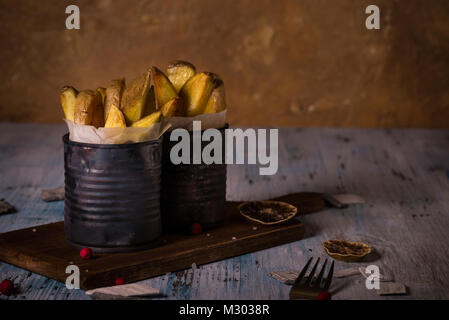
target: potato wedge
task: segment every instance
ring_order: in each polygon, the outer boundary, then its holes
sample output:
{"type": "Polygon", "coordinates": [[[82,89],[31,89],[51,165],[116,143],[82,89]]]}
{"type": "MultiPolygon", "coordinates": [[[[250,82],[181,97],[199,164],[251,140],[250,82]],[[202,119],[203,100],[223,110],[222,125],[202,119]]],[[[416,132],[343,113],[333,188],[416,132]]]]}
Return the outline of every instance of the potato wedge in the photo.
{"type": "Polygon", "coordinates": [[[148,127],[158,122],[159,122],[161,115],[161,111],[156,111],[149,115],[133,123],[132,123],[131,127],[148,127]]]}
{"type": "Polygon", "coordinates": [[[152,77],[152,81],[154,85],[156,98],[156,110],[160,110],[167,102],[177,96],[177,92],[173,85],[164,73],[156,67],[153,66],[151,69],[152,77]]]}
{"type": "Polygon", "coordinates": [[[205,114],[210,113],[217,113],[223,111],[227,108],[225,98],[225,93],[224,84],[220,79],[221,83],[217,80],[217,87],[213,90],[203,113],[205,114]]]}
{"type": "Polygon", "coordinates": [[[194,65],[190,63],[185,61],[178,60],[170,63],[167,68],[167,74],[168,78],[173,85],[177,92],[179,92],[185,83],[192,77],[196,74],[196,69],[194,65]]]}
{"type": "Polygon", "coordinates": [[[75,103],[74,122],[78,124],[88,125],[92,125],[93,115],[95,110],[101,103],[101,95],[91,90],[83,90],[78,94],[75,103]]]}
{"type": "Polygon", "coordinates": [[[96,128],[103,127],[104,127],[105,123],[104,115],[104,111],[103,96],[102,96],[100,91],[97,89],[95,93],[100,101],[95,107],[93,113],[92,121],[92,125],[96,127],[96,128]]]}
{"type": "Polygon", "coordinates": [[[121,104],[122,96],[125,86],[125,80],[126,79],[122,78],[120,79],[116,79],[112,80],[106,90],[106,95],[104,103],[104,119],[106,122],[107,116],[108,118],[109,111],[112,105],[114,105],[118,108],[121,109],[121,104]]]}
{"type": "Polygon", "coordinates": [[[126,121],[124,116],[122,112],[114,105],[112,105],[109,111],[109,114],[104,127],[107,128],[126,128],[126,121]]]}
{"type": "Polygon", "coordinates": [[[136,121],[140,120],[145,114],[145,110],[146,112],[155,111],[150,109],[149,104],[147,100],[148,93],[150,89],[151,83],[151,70],[145,73],[132,81],[128,87],[124,90],[122,98],[121,109],[125,117],[127,124],[131,124],[136,121]]]}
{"type": "Polygon", "coordinates": [[[104,107],[106,95],[106,88],[100,87],[99,87],[95,90],[99,93],[100,93],[102,99],[102,103],[104,107]]]}
{"type": "Polygon", "coordinates": [[[157,103],[155,94],[155,90],[154,86],[150,80],[150,85],[146,98],[146,100],[143,113],[142,116],[142,118],[151,114],[157,111],[157,107],[156,109],[157,103]]]}
{"type": "Polygon", "coordinates": [[[61,89],[60,98],[61,105],[66,119],[72,121],[74,121],[75,108],[75,103],[78,92],[76,89],[70,86],[66,86],[61,89]]]}
{"type": "Polygon", "coordinates": [[[186,115],[190,117],[195,116],[201,114],[204,110],[211,94],[214,89],[218,86],[221,81],[215,74],[203,72],[195,75],[191,78],[187,82],[182,88],[180,92],[180,96],[182,97],[186,106],[186,115]]]}
{"type": "Polygon", "coordinates": [[[162,115],[166,118],[172,117],[176,116],[181,117],[185,115],[185,109],[184,104],[182,98],[179,97],[175,97],[162,106],[161,111],[162,115]]]}

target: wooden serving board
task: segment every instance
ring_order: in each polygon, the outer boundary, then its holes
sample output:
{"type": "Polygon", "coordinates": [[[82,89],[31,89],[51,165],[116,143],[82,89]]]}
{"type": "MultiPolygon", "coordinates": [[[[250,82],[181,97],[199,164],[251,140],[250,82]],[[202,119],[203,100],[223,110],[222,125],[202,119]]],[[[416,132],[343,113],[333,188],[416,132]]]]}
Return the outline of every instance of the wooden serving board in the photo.
{"type": "MultiPolygon", "coordinates": [[[[251,224],[238,213],[237,207],[240,202],[227,202],[227,220],[224,226],[199,235],[166,234],[162,238],[162,244],[158,247],[142,251],[130,253],[108,254],[95,255],[89,260],[80,259],[79,251],[71,247],[66,241],[64,233],[63,221],[5,233],[0,235],[0,260],[65,283],[67,276],[66,267],[71,264],[77,265],[80,270],[80,288],[89,289],[114,285],[116,278],[123,277],[127,283],[137,281],[175,271],[190,268],[193,263],[200,265],[284,244],[302,239],[304,235],[304,224],[297,219],[291,219],[287,223],[276,226],[264,226],[251,224]]],[[[300,213],[308,213],[319,210],[325,205],[319,194],[308,194],[304,193],[285,196],[276,199],[288,202],[298,207],[300,213]]]]}

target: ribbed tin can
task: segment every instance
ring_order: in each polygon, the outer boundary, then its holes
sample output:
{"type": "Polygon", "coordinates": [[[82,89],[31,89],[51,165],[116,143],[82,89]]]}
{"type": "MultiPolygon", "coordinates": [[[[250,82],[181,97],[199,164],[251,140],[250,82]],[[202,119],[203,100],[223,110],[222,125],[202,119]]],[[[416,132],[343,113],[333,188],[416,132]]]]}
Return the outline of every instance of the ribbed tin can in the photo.
{"type": "Polygon", "coordinates": [[[64,149],[65,187],[65,203],[64,226],[67,239],[76,248],[88,247],[97,252],[124,252],[142,250],[156,245],[161,234],[160,193],[162,140],[128,144],[113,145],[103,144],[89,144],[70,141],[68,133],[63,137],[64,149]]]}
{"type": "MultiPolygon", "coordinates": [[[[191,154],[190,164],[173,164],[170,158],[170,152],[173,146],[177,144],[177,141],[170,141],[170,133],[166,133],[163,142],[162,171],[161,208],[163,229],[169,231],[175,231],[188,232],[194,223],[199,223],[203,229],[213,228],[223,224],[226,216],[226,175],[225,152],[225,130],[228,126],[219,130],[222,137],[222,160],[221,164],[206,164],[202,162],[199,164],[193,164],[193,132],[190,132],[191,154]]],[[[205,146],[210,143],[202,141],[201,144],[201,153],[205,146]]]]}

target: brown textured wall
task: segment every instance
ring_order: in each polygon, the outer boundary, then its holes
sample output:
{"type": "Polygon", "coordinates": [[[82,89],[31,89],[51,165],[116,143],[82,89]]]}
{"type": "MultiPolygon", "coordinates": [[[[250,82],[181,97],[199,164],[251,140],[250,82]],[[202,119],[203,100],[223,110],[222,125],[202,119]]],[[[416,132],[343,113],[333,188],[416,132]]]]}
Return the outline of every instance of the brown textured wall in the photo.
{"type": "Polygon", "coordinates": [[[0,121],[60,122],[62,117],[58,99],[59,88],[67,84],[83,89],[106,85],[110,79],[125,76],[129,79],[154,64],[162,68],[172,59],[186,59],[196,64],[199,70],[213,71],[221,75],[226,85],[230,123],[237,125],[391,127],[449,127],[449,0],[368,0],[284,0],[237,0],[171,0],[23,1],[1,0],[0,5],[0,81],[0,121]],[[365,6],[376,3],[381,9],[381,31],[368,31],[365,27],[365,6]],[[81,9],[81,30],[65,30],[65,6],[76,3],[81,9]]]}

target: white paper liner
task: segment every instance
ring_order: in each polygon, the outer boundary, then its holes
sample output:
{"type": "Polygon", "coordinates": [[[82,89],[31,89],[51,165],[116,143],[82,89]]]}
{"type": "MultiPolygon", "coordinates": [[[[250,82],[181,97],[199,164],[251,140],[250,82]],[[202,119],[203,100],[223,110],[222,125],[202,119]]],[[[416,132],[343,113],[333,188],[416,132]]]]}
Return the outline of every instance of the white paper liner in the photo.
{"type": "Polygon", "coordinates": [[[193,117],[177,117],[165,118],[160,122],[148,127],[105,128],[103,127],[97,128],[90,125],[82,125],[76,124],[70,120],[64,119],[68,127],[70,133],[69,138],[71,141],[78,142],[96,144],[120,144],[150,141],[159,139],[165,131],[170,131],[177,128],[183,128],[189,131],[193,131],[193,121],[201,121],[201,130],[205,130],[211,128],[215,128],[219,129],[224,127],[226,123],[226,110],[218,113],[203,114],[193,117]]]}
{"type": "Polygon", "coordinates": [[[167,118],[163,119],[163,123],[168,123],[172,126],[167,131],[171,131],[178,128],[183,128],[189,131],[193,131],[193,121],[201,121],[201,130],[204,130],[212,128],[220,129],[224,127],[226,123],[226,114],[227,110],[217,113],[203,114],[193,117],[175,117],[167,118]]]}
{"type": "Polygon", "coordinates": [[[165,131],[171,131],[178,128],[182,128],[192,132],[193,128],[193,121],[201,121],[201,130],[212,129],[210,128],[220,129],[224,127],[226,123],[226,110],[216,113],[201,114],[194,117],[174,117],[162,119],[162,121],[145,128],[134,127],[118,128],[96,128],[92,126],[77,124],[72,121],[65,119],[64,120],[67,125],[70,134],[69,138],[71,141],[96,144],[118,144],[142,142],[156,140],[160,138],[165,131]]]}
{"type": "Polygon", "coordinates": [[[170,124],[168,123],[157,123],[147,127],[105,128],[104,127],[96,128],[90,125],[82,125],[76,124],[70,120],[64,119],[68,127],[70,133],[69,138],[71,141],[95,144],[119,144],[143,142],[147,141],[158,140],[163,133],[169,128],[170,124]]]}

